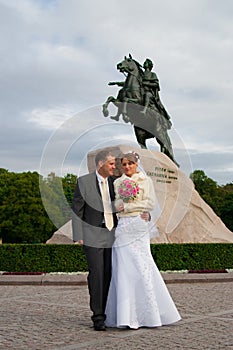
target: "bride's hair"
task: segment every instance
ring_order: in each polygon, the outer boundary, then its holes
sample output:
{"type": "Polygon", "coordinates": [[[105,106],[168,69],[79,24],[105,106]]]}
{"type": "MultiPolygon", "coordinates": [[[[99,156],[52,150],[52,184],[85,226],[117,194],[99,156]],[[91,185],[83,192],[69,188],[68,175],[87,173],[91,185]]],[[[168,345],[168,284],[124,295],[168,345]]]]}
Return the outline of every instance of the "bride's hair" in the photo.
{"type": "Polygon", "coordinates": [[[135,152],[129,152],[127,153],[122,155],[121,159],[121,163],[124,158],[125,158],[129,160],[130,161],[135,162],[133,163],[138,163],[139,159],[139,155],[135,152]]]}

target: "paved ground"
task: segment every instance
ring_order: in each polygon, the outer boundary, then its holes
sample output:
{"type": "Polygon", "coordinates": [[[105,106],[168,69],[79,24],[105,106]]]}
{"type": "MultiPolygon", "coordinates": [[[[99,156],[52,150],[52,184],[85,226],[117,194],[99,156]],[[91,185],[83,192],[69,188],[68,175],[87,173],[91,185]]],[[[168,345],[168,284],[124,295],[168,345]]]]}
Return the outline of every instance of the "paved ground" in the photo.
{"type": "MultiPolygon", "coordinates": [[[[109,329],[105,332],[95,332],[92,328],[88,303],[89,299],[86,285],[81,285],[67,282],[71,278],[59,277],[63,284],[59,284],[58,276],[52,280],[57,283],[32,285],[13,285],[7,284],[7,277],[0,276],[0,320],[0,350],[15,349],[25,350],[30,349],[68,350],[83,349],[90,349],[101,350],[105,349],[130,350],[139,349],[143,350],[196,349],[219,349],[228,350],[233,349],[233,287],[232,274],[216,274],[216,279],[207,275],[202,276],[199,282],[194,276],[190,277],[172,274],[165,278],[169,290],[182,316],[182,320],[174,325],[150,329],[142,328],[138,330],[127,330],[109,329]]],[[[10,276],[9,280],[13,281],[14,277],[10,276]]],[[[30,275],[23,279],[28,281],[30,275]]]]}

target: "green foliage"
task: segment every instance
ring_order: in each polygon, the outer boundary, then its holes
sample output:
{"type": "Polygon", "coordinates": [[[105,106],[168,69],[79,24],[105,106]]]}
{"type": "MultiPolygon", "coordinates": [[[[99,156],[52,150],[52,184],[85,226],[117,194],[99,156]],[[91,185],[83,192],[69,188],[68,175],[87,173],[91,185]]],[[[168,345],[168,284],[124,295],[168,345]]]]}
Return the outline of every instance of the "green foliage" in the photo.
{"type": "Polygon", "coordinates": [[[73,201],[73,197],[77,181],[77,176],[72,174],[68,174],[62,179],[62,183],[64,191],[65,196],[70,206],[71,206],[73,201]]]}
{"type": "Polygon", "coordinates": [[[1,169],[0,174],[0,234],[4,242],[25,243],[45,242],[55,230],[55,227],[48,217],[41,200],[39,185],[39,181],[40,175],[35,172],[25,172],[20,174],[8,172],[7,170],[1,169]]]}
{"type": "Polygon", "coordinates": [[[222,220],[229,229],[233,232],[233,192],[228,192],[230,193],[226,193],[224,197],[224,200],[220,208],[220,216],[222,220]]]}
{"type": "Polygon", "coordinates": [[[83,271],[87,271],[87,265],[84,253],[82,247],[78,245],[60,245],[22,244],[5,244],[0,246],[0,271],[19,272],[62,272],[83,271]]]}
{"type": "Polygon", "coordinates": [[[211,206],[217,215],[219,215],[219,205],[220,203],[215,199],[218,199],[218,187],[217,182],[216,182],[205,175],[204,171],[200,170],[195,170],[190,176],[194,183],[196,189],[200,195],[204,200],[207,203],[211,206]]]}
{"type": "Polygon", "coordinates": [[[164,271],[169,270],[185,270],[224,269],[233,267],[233,244],[216,244],[218,243],[202,244],[197,243],[195,244],[151,244],[151,251],[155,261],[159,269],[164,271]]]}
{"type": "Polygon", "coordinates": [[[206,176],[203,170],[195,170],[190,176],[194,183],[195,188],[203,199],[214,211],[221,219],[228,228],[229,230],[233,231],[233,184],[227,184],[223,186],[219,186],[215,181],[206,176]]]}
{"type": "Polygon", "coordinates": [[[66,222],[70,220],[71,216],[71,211],[70,206],[68,202],[64,193],[63,187],[63,183],[62,178],[58,177],[53,173],[50,173],[47,178],[40,178],[40,191],[43,204],[51,220],[57,228],[63,226],[66,222]]]}
{"type": "MultiPolygon", "coordinates": [[[[29,244],[23,245],[11,244],[0,245],[0,270],[12,272],[64,272],[87,271],[87,265],[85,255],[81,246],[72,244],[71,245],[29,244]]],[[[151,244],[151,249],[152,255],[159,269],[163,271],[172,270],[205,270],[233,268],[233,244],[151,244]]]]}
{"type": "Polygon", "coordinates": [[[49,174],[47,178],[44,178],[36,172],[27,172],[19,173],[9,172],[5,169],[0,168],[0,236],[4,243],[43,243],[47,241],[56,230],[68,221],[71,217],[71,210],[70,208],[77,179],[77,176],[68,173],[64,178],[59,178],[53,173],[49,174]]]}

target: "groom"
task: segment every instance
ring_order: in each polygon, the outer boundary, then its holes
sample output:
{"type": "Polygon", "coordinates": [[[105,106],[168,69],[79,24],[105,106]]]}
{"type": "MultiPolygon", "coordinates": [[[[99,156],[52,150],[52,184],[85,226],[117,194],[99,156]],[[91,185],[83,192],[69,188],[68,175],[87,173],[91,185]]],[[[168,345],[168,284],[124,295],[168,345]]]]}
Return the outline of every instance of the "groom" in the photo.
{"type": "Polygon", "coordinates": [[[88,285],[90,297],[90,307],[93,313],[92,318],[95,331],[105,331],[105,326],[104,322],[106,317],[105,310],[108,292],[111,279],[111,249],[114,239],[115,228],[117,224],[117,218],[112,209],[112,203],[114,199],[114,191],[113,182],[115,178],[113,174],[115,167],[115,158],[109,151],[103,150],[98,153],[95,159],[96,171],[78,178],[74,195],[73,204],[73,216],[72,220],[73,236],[74,242],[82,245],[86,256],[88,267],[88,285]],[[106,207],[108,207],[108,214],[106,207]]]}

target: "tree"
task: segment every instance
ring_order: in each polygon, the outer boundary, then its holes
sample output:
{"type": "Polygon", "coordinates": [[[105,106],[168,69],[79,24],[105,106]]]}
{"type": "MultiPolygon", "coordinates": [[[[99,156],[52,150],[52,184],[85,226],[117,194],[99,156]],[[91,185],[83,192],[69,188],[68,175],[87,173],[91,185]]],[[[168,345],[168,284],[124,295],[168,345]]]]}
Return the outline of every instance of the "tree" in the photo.
{"type": "Polygon", "coordinates": [[[72,204],[74,193],[77,181],[77,176],[69,173],[62,179],[62,181],[64,192],[64,193],[69,204],[71,206],[72,204]]]}
{"type": "Polygon", "coordinates": [[[222,202],[222,204],[220,210],[220,216],[222,220],[228,228],[232,231],[233,231],[233,183],[229,184],[227,184],[221,187],[222,195],[222,196],[224,199],[222,202]]]}
{"type": "Polygon", "coordinates": [[[0,232],[2,237],[3,243],[36,243],[45,242],[52,234],[56,228],[49,218],[45,210],[41,199],[39,187],[39,179],[41,176],[36,172],[25,172],[20,174],[1,169],[0,172],[0,232]]]}
{"type": "Polygon", "coordinates": [[[44,178],[36,172],[30,172],[16,173],[0,168],[0,237],[2,237],[3,243],[37,243],[46,242],[56,230],[66,223],[71,217],[71,204],[73,199],[73,195],[77,180],[77,176],[68,173],[64,178],[57,177],[54,173],[50,173],[47,178],[44,178]]]}
{"type": "Polygon", "coordinates": [[[56,226],[58,228],[65,224],[65,223],[71,219],[71,206],[73,198],[74,189],[76,184],[77,178],[76,176],[71,174],[67,174],[64,178],[58,177],[54,173],[50,173],[47,178],[40,181],[40,188],[42,200],[47,212],[49,216],[52,221],[56,226]]]}
{"type": "Polygon", "coordinates": [[[197,191],[207,204],[209,204],[218,216],[220,215],[220,207],[222,202],[222,198],[218,195],[220,194],[219,190],[219,186],[218,186],[216,181],[213,180],[206,175],[203,170],[195,170],[190,176],[190,177],[194,183],[195,188],[197,191]]]}
{"type": "Polygon", "coordinates": [[[221,219],[229,230],[233,231],[233,183],[224,185],[225,186],[220,186],[213,180],[206,176],[203,170],[195,170],[190,176],[194,183],[195,188],[206,203],[210,205],[210,206],[221,219]]]}

